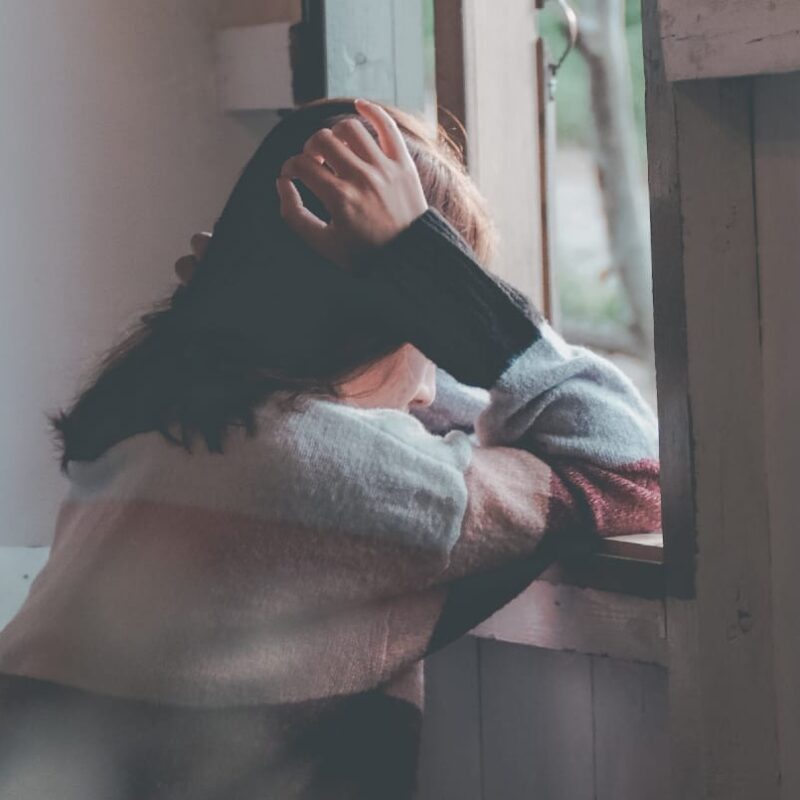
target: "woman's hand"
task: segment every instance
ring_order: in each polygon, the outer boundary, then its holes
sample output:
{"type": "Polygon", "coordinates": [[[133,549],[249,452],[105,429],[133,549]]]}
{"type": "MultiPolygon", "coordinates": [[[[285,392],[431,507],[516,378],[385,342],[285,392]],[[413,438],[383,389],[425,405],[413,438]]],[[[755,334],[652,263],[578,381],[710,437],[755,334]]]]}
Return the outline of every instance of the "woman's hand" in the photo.
{"type": "Polygon", "coordinates": [[[386,243],[407,227],[428,208],[418,172],[396,123],[382,107],[359,99],[356,103],[356,110],[373,124],[378,134],[378,143],[360,120],[345,120],[328,129],[322,129],[309,138],[302,153],[286,161],[277,182],[282,215],[288,226],[320,254],[342,266],[349,266],[358,255],[369,249],[386,243]],[[332,219],[327,224],[304,206],[299,192],[293,182],[297,178],[319,198],[332,219]]]}
{"type": "Polygon", "coordinates": [[[185,286],[189,284],[194,274],[196,267],[205,255],[212,237],[211,233],[203,232],[194,234],[191,238],[190,243],[191,254],[183,256],[176,261],[174,265],[175,272],[181,284],[185,286]]]}

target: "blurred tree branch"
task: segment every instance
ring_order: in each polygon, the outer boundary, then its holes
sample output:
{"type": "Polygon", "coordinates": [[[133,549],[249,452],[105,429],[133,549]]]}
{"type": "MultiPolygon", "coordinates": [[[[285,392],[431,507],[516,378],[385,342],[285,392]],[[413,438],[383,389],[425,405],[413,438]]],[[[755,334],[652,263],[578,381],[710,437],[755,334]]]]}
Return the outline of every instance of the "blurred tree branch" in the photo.
{"type": "Polygon", "coordinates": [[[625,32],[625,0],[583,0],[576,9],[579,19],[579,32],[577,49],[589,67],[592,115],[595,123],[595,153],[614,269],[618,271],[632,311],[632,333],[642,355],[650,358],[653,349],[652,283],[650,245],[646,212],[647,205],[641,176],[629,57],[625,32]]]}

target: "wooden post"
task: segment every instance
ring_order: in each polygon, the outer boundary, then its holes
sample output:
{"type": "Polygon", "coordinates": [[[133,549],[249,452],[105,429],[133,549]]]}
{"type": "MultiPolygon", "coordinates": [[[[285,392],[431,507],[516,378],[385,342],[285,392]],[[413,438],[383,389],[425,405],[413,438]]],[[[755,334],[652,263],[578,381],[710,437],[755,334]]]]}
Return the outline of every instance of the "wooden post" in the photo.
{"type": "Polygon", "coordinates": [[[655,4],[644,3],[648,130],[655,298],[656,351],[662,443],[665,551],[670,595],[667,604],[670,687],[672,797],[676,800],[777,800],[781,793],[774,668],[774,636],[771,586],[769,504],[764,432],[763,363],[759,301],[759,258],[753,178],[752,79],[667,83],[655,4]]]}
{"type": "Polygon", "coordinates": [[[326,95],[330,97],[362,97],[395,105],[409,111],[422,112],[425,102],[422,0],[336,0],[324,3],[324,41],[327,83],[326,95]]]}
{"type": "Polygon", "coordinates": [[[797,307],[800,296],[800,270],[798,263],[800,243],[800,72],[785,75],[760,77],[756,80],[754,104],[755,167],[764,386],[765,438],[769,482],[771,571],[774,620],[776,694],[781,760],[781,800],[800,798],[800,659],[800,582],[796,578],[800,561],[800,504],[798,497],[800,474],[800,369],[797,348],[800,337],[800,318],[797,307]]]}
{"type": "Polygon", "coordinates": [[[800,4],[795,0],[658,0],[660,9],[660,32],[663,44],[667,77],[674,80],[765,74],[800,70],[800,4]]]}
{"type": "Polygon", "coordinates": [[[544,282],[542,278],[542,245],[539,155],[539,121],[535,5],[531,0],[503,0],[502,4],[487,3],[482,0],[436,0],[436,45],[440,53],[436,67],[451,71],[437,80],[438,103],[458,117],[466,129],[466,154],[470,172],[487,200],[498,229],[500,245],[497,257],[489,267],[525,293],[540,309],[545,307],[544,282]]]}

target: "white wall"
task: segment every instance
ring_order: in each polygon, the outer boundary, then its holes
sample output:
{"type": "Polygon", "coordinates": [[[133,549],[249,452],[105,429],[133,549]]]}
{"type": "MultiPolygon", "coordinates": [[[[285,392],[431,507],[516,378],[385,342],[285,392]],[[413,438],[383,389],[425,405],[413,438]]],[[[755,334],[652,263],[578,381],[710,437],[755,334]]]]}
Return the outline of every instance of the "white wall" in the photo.
{"type": "Polygon", "coordinates": [[[110,345],[135,314],[172,289],[172,262],[186,250],[189,234],[212,225],[238,173],[272,123],[272,115],[226,116],[217,112],[213,51],[214,0],[2,0],[0,7],[0,283],[0,448],[0,544],[45,544],[51,540],[55,511],[64,491],[44,415],[69,400],[96,354],[110,345]]]}

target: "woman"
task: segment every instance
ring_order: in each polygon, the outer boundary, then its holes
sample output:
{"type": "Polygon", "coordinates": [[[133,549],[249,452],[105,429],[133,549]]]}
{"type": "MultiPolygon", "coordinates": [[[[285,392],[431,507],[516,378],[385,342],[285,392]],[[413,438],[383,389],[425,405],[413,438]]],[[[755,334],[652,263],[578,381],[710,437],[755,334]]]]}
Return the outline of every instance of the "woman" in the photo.
{"type": "Polygon", "coordinates": [[[189,282],[104,362],[92,383],[57,423],[71,491],[59,514],[53,549],[22,610],[0,636],[0,796],[19,798],[411,798],[422,704],[421,660],[504,605],[559,555],[590,548],[604,535],[653,530],[659,526],[655,424],[651,413],[629,381],[612,365],[585,350],[568,346],[516,292],[479,266],[490,255],[491,231],[481,200],[441,134],[434,140],[409,116],[374,104],[343,100],[314,103],[289,115],[269,134],[241,177],[189,282]]]}

